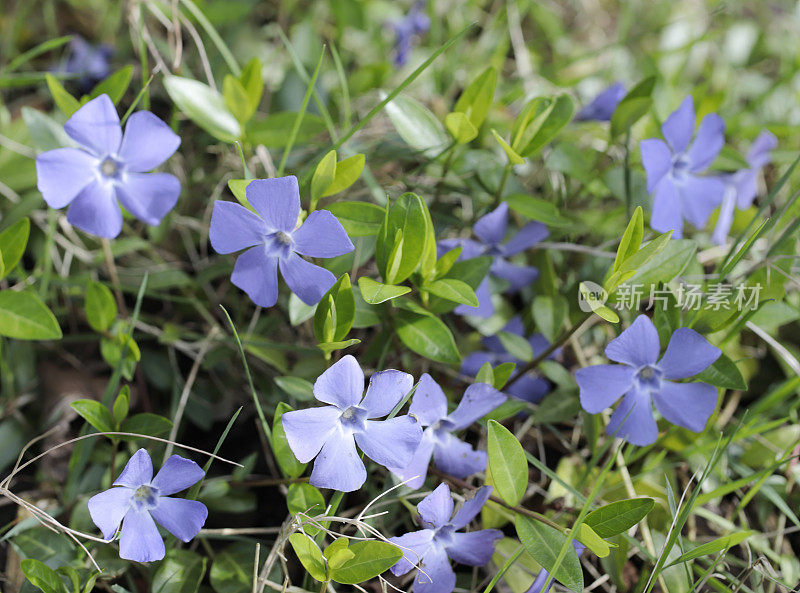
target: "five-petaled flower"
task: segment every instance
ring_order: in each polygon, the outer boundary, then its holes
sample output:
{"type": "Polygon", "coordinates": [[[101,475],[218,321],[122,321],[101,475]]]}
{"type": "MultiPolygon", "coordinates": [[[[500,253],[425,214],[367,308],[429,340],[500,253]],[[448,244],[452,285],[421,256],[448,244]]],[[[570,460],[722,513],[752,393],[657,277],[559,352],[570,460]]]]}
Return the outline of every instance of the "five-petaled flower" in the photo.
{"type": "Polygon", "coordinates": [[[575,378],[579,387],[581,405],[589,413],[599,413],[623,396],[622,403],[614,412],[606,431],[639,446],[651,444],[657,439],[658,429],[653,415],[652,404],[667,421],[695,432],[702,431],[716,406],[718,394],[716,387],[700,382],[676,383],[672,381],[694,376],[713,364],[721,355],[721,351],[693,329],[679,328],[673,332],[663,357],[659,360],[660,345],[658,333],[652,321],[646,315],[640,315],[629,327],[607,345],[605,355],[621,365],[596,365],[576,370],[575,378]]]}
{"type": "Polygon", "coordinates": [[[666,119],[661,128],[665,141],[655,138],[643,140],[640,144],[643,165],[647,175],[647,189],[654,197],[650,224],[653,229],[662,232],[673,231],[673,238],[682,238],[684,218],[697,228],[704,228],[712,211],[722,203],[725,188],[724,183],[716,176],[700,176],[716,158],[724,143],[725,124],[717,114],[711,113],[704,117],[692,142],[695,124],[695,115],[692,97],[687,95],[679,108],[666,119]]]}
{"type": "MultiPolygon", "coordinates": [[[[513,264],[507,259],[528,249],[549,236],[547,228],[541,222],[529,222],[507,241],[503,242],[508,228],[508,205],[503,201],[496,209],[483,216],[474,224],[473,231],[479,240],[465,239],[445,239],[438,242],[439,256],[457,247],[463,248],[458,260],[465,260],[487,255],[493,258],[490,270],[491,274],[508,282],[510,292],[517,292],[537,279],[538,271],[535,267],[513,264]]],[[[487,277],[475,291],[479,301],[478,307],[459,305],[454,311],[460,315],[470,315],[478,317],[490,317],[494,311],[487,277]]]]}
{"type": "Polygon", "coordinates": [[[218,201],[214,204],[209,234],[212,247],[220,254],[227,254],[247,249],[237,259],[231,279],[233,283],[244,291],[258,306],[271,307],[276,303],[278,295],[278,269],[292,291],[307,305],[315,305],[335,283],[336,278],[330,271],[304,260],[300,255],[322,258],[331,258],[353,251],[354,247],[342,226],[333,214],[325,210],[314,210],[298,228],[297,224],[300,211],[300,197],[296,176],[283,177],[251,181],[246,187],[246,199],[256,212],[232,202],[218,201]]]}
{"type": "Polygon", "coordinates": [[[356,359],[347,354],[323,373],[315,382],[313,392],[317,400],[331,405],[288,412],[281,417],[288,444],[298,460],[306,464],[316,457],[310,480],[311,485],[347,492],[360,488],[366,480],[366,468],[356,448],[356,443],[369,458],[386,467],[403,467],[408,465],[422,438],[422,429],[419,422],[412,416],[404,415],[381,421],[376,419],[387,416],[413,387],[412,375],[395,370],[385,370],[372,375],[364,398],[364,375],[356,359]]]}
{"type": "Polygon", "coordinates": [[[725,193],[712,237],[713,242],[724,245],[733,222],[735,209],[745,210],[751,206],[757,193],[757,178],[760,170],[770,162],[771,152],[777,145],[777,138],[767,130],[763,130],[754,141],[745,157],[750,167],[731,173],[722,175],[721,179],[725,184],[725,193]]]}
{"type": "Polygon", "coordinates": [[[67,220],[76,227],[103,238],[115,238],[121,231],[123,220],[120,204],[135,217],[151,225],[158,225],[162,219],[176,204],[180,190],[180,181],[169,173],[147,173],[167,160],[178,148],[181,140],[164,122],[148,111],[138,111],[130,116],[123,134],[118,115],[110,98],[104,94],[88,102],[74,113],[64,125],[65,132],[80,146],[61,148],[44,152],[36,157],[37,185],[49,207],[58,209],[68,205],[67,220]]]}
{"type": "Polygon", "coordinates": [[[605,89],[592,99],[589,103],[579,110],[574,119],[577,121],[587,121],[591,120],[600,121],[609,121],[620,102],[625,97],[626,91],[624,84],[620,82],[616,82],[605,89]]]}
{"type": "Polygon", "coordinates": [[[206,521],[208,512],[206,507],[199,501],[174,498],[169,496],[188,488],[203,478],[204,472],[195,462],[176,455],[169,457],[154,478],[151,458],[145,449],[139,449],[130,459],[111,488],[90,498],[88,504],[91,517],[106,539],[111,541],[122,521],[120,541],[120,556],[125,559],[141,562],[157,561],[165,557],[165,546],[156,526],[156,522],[182,541],[187,542],[196,536],[206,521]]]}
{"type": "Polygon", "coordinates": [[[388,539],[403,551],[404,557],[391,568],[391,572],[397,576],[405,574],[418,565],[418,573],[415,578],[413,588],[414,593],[449,593],[454,590],[456,578],[450,560],[469,566],[483,566],[491,559],[497,540],[503,537],[502,531],[495,529],[486,529],[463,533],[457,532],[466,526],[479,512],[491,494],[492,486],[483,486],[453,515],[454,505],[448,485],[443,482],[417,505],[423,529],[388,539]]]}
{"type": "Polygon", "coordinates": [[[469,444],[458,439],[451,432],[464,429],[499,406],[507,400],[504,394],[485,383],[475,383],[467,388],[458,406],[453,412],[448,414],[446,397],[440,386],[426,372],[421,377],[414,394],[408,413],[417,419],[420,424],[425,427],[420,444],[409,464],[403,468],[389,468],[410,487],[416,489],[421,487],[425,480],[432,455],[437,468],[455,477],[464,478],[483,470],[486,466],[486,452],[474,450],[469,444]]]}
{"type": "MultiPolygon", "coordinates": [[[[462,374],[472,377],[476,376],[482,366],[488,362],[494,367],[506,363],[514,363],[518,367],[525,363],[508,352],[497,335],[485,336],[481,341],[487,350],[472,352],[463,358],[461,368],[462,374]]],[[[551,385],[549,381],[532,373],[527,373],[523,376],[518,378],[519,368],[510,375],[510,382],[503,390],[515,398],[532,403],[539,403],[551,389],[551,385]]],[[[534,357],[538,356],[550,347],[549,341],[542,335],[537,333],[529,336],[528,340],[534,357]]],[[[522,320],[519,316],[515,316],[503,327],[503,331],[519,336],[525,337],[525,330],[522,320]]],[[[557,356],[558,350],[552,354],[551,358],[557,356]]]]}

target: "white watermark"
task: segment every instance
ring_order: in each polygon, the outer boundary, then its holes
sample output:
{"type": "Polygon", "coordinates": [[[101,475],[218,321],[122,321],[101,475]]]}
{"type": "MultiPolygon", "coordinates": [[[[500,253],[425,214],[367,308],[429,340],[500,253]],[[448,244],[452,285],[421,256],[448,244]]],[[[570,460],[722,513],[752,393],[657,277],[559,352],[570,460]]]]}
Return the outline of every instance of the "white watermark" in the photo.
{"type": "Polygon", "coordinates": [[[760,283],[735,285],[726,283],[712,284],[704,288],[703,284],[680,283],[675,289],[667,288],[658,288],[653,285],[621,283],[614,293],[615,299],[609,303],[609,294],[598,284],[588,281],[584,281],[578,297],[579,308],[585,312],[591,312],[599,305],[604,305],[617,310],[640,310],[643,303],[647,305],[645,310],[651,310],[659,306],[664,310],[671,308],[679,308],[686,311],[713,310],[734,310],[741,311],[754,310],[758,308],[760,294],[762,287],[760,283]]]}

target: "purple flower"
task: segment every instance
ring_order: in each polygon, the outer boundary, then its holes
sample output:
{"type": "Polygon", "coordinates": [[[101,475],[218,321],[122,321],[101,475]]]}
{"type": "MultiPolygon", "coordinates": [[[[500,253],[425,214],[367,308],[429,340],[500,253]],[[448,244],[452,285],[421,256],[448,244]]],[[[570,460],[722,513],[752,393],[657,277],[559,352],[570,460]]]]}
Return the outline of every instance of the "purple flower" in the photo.
{"type": "Polygon", "coordinates": [[[82,230],[104,238],[115,238],[121,231],[123,218],[119,203],[134,216],[150,225],[158,225],[163,217],[175,206],[180,190],[180,181],[169,173],[147,173],[167,160],[178,148],[181,140],[165,123],[147,110],[131,114],[123,136],[118,115],[110,98],[104,94],[88,102],[74,113],[64,125],[65,132],[80,146],[55,149],[40,154],[36,157],[37,185],[49,207],[58,209],[68,205],[67,220],[82,230]]]}
{"type": "Polygon", "coordinates": [[[409,58],[414,38],[419,35],[426,33],[430,27],[430,20],[426,13],[422,10],[425,4],[425,0],[420,0],[413,5],[403,19],[398,22],[392,24],[395,34],[394,58],[393,59],[395,67],[399,68],[405,65],[409,58]]]}
{"type": "Polygon", "coordinates": [[[300,205],[299,187],[295,176],[284,177],[250,181],[246,189],[247,200],[256,213],[234,202],[218,201],[214,205],[209,234],[212,246],[219,254],[227,254],[247,249],[237,259],[231,279],[234,285],[246,292],[253,302],[262,307],[271,307],[276,303],[278,294],[278,269],[291,290],[307,305],[315,305],[335,283],[336,277],[329,271],[305,260],[299,256],[331,258],[353,251],[354,247],[342,226],[333,214],[326,210],[313,211],[299,227],[297,227],[300,205]]]}
{"type": "Polygon", "coordinates": [[[148,562],[162,559],[165,554],[165,546],[156,526],[156,522],[182,541],[187,542],[194,538],[205,523],[208,513],[207,508],[199,501],[173,498],[169,496],[186,489],[203,478],[205,472],[194,462],[176,455],[169,457],[154,478],[151,458],[145,449],[139,449],[130,459],[113,485],[118,487],[109,489],[94,496],[87,502],[92,520],[102,532],[105,539],[111,540],[122,522],[120,541],[120,557],[139,562],[148,562]]]}
{"type": "Polygon", "coordinates": [[[746,157],[749,167],[730,174],[720,176],[725,185],[725,192],[715,228],[711,238],[714,242],[721,245],[725,243],[733,221],[735,209],[745,210],[751,206],[757,193],[756,181],[761,168],[767,165],[771,159],[770,153],[777,145],[777,138],[767,130],[763,130],[751,145],[746,157]]]}
{"type": "Polygon", "coordinates": [[[725,124],[719,116],[713,113],[705,116],[701,122],[693,142],[692,138],[695,125],[695,115],[692,97],[687,95],[679,108],[668,117],[661,127],[666,142],[656,138],[644,140],[640,143],[643,164],[647,175],[647,189],[654,197],[650,227],[661,232],[674,231],[673,238],[681,238],[684,218],[698,229],[704,227],[711,213],[721,202],[726,188],[717,176],[699,176],[714,160],[723,147],[725,124]]]}
{"type": "MultiPolygon", "coordinates": [[[[549,236],[547,228],[541,222],[529,222],[510,239],[503,243],[508,225],[508,203],[502,202],[496,209],[480,218],[472,228],[479,241],[464,239],[446,239],[438,242],[439,256],[457,247],[463,248],[458,260],[472,259],[481,256],[491,256],[493,260],[490,270],[491,274],[509,282],[511,292],[516,292],[535,281],[538,276],[538,270],[534,267],[509,263],[508,258],[528,249],[549,236]]],[[[477,308],[461,305],[454,310],[458,314],[489,318],[494,312],[489,289],[488,280],[484,280],[475,292],[480,302],[477,308]]]]}
{"type": "Polygon", "coordinates": [[[368,457],[386,467],[403,467],[408,465],[422,437],[422,427],[414,417],[407,415],[381,421],[376,419],[389,414],[413,387],[412,375],[395,370],[387,370],[373,374],[363,400],[364,374],[354,357],[346,355],[323,373],[315,382],[313,391],[316,399],[330,405],[285,413],[281,418],[290,448],[300,462],[307,463],[316,457],[310,480],[311,485],[347,492],[358,489],[366,480],[366,468],[356,448],[356,443],[368,457]]]}
{"type": "Polygon", "coordinates": [[[698,432],[702,431],[715,408],[717,400],[717,387],[700,382],[675,383],[670,380],[683,379],[696,375],[714,363],[722,352],[693,329],[679,328],[673,333],[663,357],[659,360],[660,345],[657,331],[651,320],[645,315],[640,315],[629,327],[607,345],[605,352],[607,357],[621,365],[596,365],[580,369],[574,374],[580,390],[581,405],[588,412],[594,414],[606,409],[623,396],[621,405],[614,411],[607,429],[608,434],[615,435],[637,445],[647,445],[656,441],[658,431],[652,410],[653,402],[661,416],[673,424],[698,432]]]}
{"type": "MultiPolygon", "coordinates": [[[[550,576],[548,571],[542,568],[537,575],[531,586],[526,593],[548,593],[553,585],[554,580],[551,580],[546,589],[542,589],[549,576],[550,576]]],[[[572,544],[574,550],[579,557],[585,549],[585,546],[578,541],[573,539],[572,544]]]]}
{"type": "Polygon", "coordinates": [[[416,389],[409,411],[409,415],[416,417],[421,426],[426,427],[422,435],[422,439],[411,461],[406,467],[389,469],[403,480],[408,480],[407,485],[416,490],[424,484],[431,456],[437,468],[456,477],[465,478],[486,468],[486,454],[482,451],[475,451],[469,444],[458,439],[451,433],[464,429],[499,406],[507,400],[504,394],[485,383],[476,383],[467,388],[457,408],[449,415],[447,409],[447,399],[441,388],[426,372],[421,377],[416,389]]]}
{"type": "Polygon", "coordinates": [[[626,91],[625,86],[620,82],[616,82],[601,92],[585,106],[579,110],[574,119],[578,121],[596,120],[597,121],[609,121],[620,102],[625,97],[626,91]]]}
{"type": "MultiPolygon", "coordinates": [[[[488,361],[493,367],[501,364],[510,362],[519,366],[524,365],[524,361],[517,359],[507,351],[498,337],[494,335],[482,338],[482,342],[488,351],[473,352],[464,357],[461,368],[461,373],[472,377],[476,376],[482,366],[488,361]]],[[[550,384],[546,379],[528,374],[508,385],[505,390],[508,394],[518,399],[533,403],[539,403],[550,390],[550,384]]],[[[528,339],[534,356],[538,356],[551,345],[542,334],[533,334],[528,339]]],[[[515,316],[504,326],[503,331],[520,336],[524,336],[524,327],[520,316],[515,316]]],[[[518,374],[518,369],[509,378],[514,380],[518,374]]],[[[556,356],[558,352],[554,352],[551,357],[556,356]]]]}
{"type": "Polygon", "coordinates": [[[502,531],[495,529],[488,529],[459,533],[479,512],[490,496],[492,486],[484,486],[452,516],[454,506],[448,485],[443,482],[417,505],[423,529],[388,539],[403,551],[404,555],[390,570],[395,576],[404,575],[419,564],[419,571],[414,581],[413,588],[414,593],[449,593],[454,590],[456,578],[450,560],[469,566],[483,566],[490,560],[495,548],[495,542],[503,537],[502,531]]]}
{"type": "Polygon", "coordinates": [[[104,44],[93,45],[79,35],[74,35],[70,41],[68,56],[59,69],[60,72],[78,77],[78,85],[82,92],[87,92],[98,82],[106,78],[110,73],[110,60],[114,50],[111,46],[104,44]]]}

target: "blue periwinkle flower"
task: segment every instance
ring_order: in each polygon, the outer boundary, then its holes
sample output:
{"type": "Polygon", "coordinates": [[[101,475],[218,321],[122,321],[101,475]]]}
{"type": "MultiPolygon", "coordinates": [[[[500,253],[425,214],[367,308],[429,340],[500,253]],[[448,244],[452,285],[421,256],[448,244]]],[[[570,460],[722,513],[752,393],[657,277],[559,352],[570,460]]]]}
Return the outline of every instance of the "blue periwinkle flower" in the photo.
{"type": "MultiPolygon", "coordinates": [[[[497,208],[482,217],[474,224],[473,231],[478,240],[466,239],[447,239],[439,241],[438,246],[439,256],[457,247],[463,248],[458,260],[472,259],[481,256],[489,256],[493,258],[490,270],[491,274],[508,282],[510,292],[516,292],[534,282],[538,277],[538,270],[534,267],[514,264],[508,261],[509,258],[532,247],[549,236],[546,226],[539,222],[529,222],[510,239],[504,242],[508,227],[508,203],[502,202],[497,208]]],[[[476,308],[461,304],[454,310],[458,314],[487,318],[494,313],[488,279],[484,280],[475,292],[480,302],[476,308]]]]}
{"type": "Polygon", "coordinates": [[[585,106],[579,110],[574,119],[577,121],[587,121],[591,120],[600,121],[610,121],[613,114],[620,102],[625,97],[626,91],[624,84],[620,82],[616,82],[605,89],[601,92],[585,106]]]}
{"type": "Polygon", "coordinates": [[[697,228],[704,228],[712,211],[722,202],[726,186],[717,176],[700,176],[713,162],[724,145],[725,124],[719,116],[713,113],[704,117],[692,142],[695,125],[695,115],[692,97],[688,95],[679,108],[666,119],[661,128],[666,142],[656,138],[644,140],[640,143],[643,165],[647,175],[647,189],[654,197],[650,224],[653,229],[662,232],[673,231],[673,238],[682,238],[684,219],[697,228]]]}
{"type": "Polygon", "coordinates": [[[716,406],[718,394],[716,387],[701,382],[677,383],[672,381],[694,376],[713,364],[721,356],[721,351],[693,329],[680,328],[673,332],[664,355],[659,359],[660,345],[658,333],[651,320],[646,315],[640,315],[629,327],[607,345],[605,353],[609,359],[623,364],[615,365],[602,364],[579,369],[574,375],[579,387],[581,405],[589,413],[596,414],[609,407],[622,396],[622,403],[614,412],[606,431],[639,446],[651,444],[657,439],[658,431],[652,408],[652,404],[667,421],[695,432],[702,431],[716,406]]]}
{"type": "Polygon", "coordinates": [[[299,255],[322,258],[331,258],[351,252],[355,248],[342,226],[333,214],[326,210],[313,211],[299,228],[297,224],[300,211],[300,198],[296,176],[283,177],[250,181],[246,189],[247,202],[254,208],[254,212],[234,202],[218,201],[214,204],[209,234],[212,247],[221,255],[246,250],[237,260],[230,280],[247,294],[254,303],[263,307],[271,307],[276,303],[278,295],[278,269],[292,291],[307,305],[315,305],[335,283],[337,278],[329,271],[305,260],[299,255]]]}
{"type": "Polygon", "coordinates": [[[777,138],[767,130],[763,130],[755,140],[746,156],[749,167],[732,173],[719,176],[725,185],[725,193],[712,237],[713,242],[721,245],[726,242],[733,221],[735,209],[745,210],[751,206],[757,193],[756,181],[760,170],[770,162],[771,158],[770,152],[777,147],[777,138]]]}
{"type": "Polygon", "coordinates": [[[78,86],[83,92],[87,92],[98,82],[106,78],[111,72],[110,61],[114,51],[110,45],[104,44],[92,44],[79,35],[74,35],[70,41],[68,56],[59,69],[63,73],[78,77],[78,86]]]}
{"type": "Polygon", "coordinates": [[[405,468],[389,468],[412,488],[417,489],[423,485],[432,456],[436,467],[446,473],[459,478],[465,478],[486,468],[486,452],[474,450],[471,445],[457,438],[452,433],[466,428],[506,401],[504,394],[485,383],[476,383],[468,387],[456,409],[448,415],[447,400],[442,388],[426,373],[421,376],[408,411],[425,429],[420,443],[411,461],[405,468]]]}
{"type": "Polygon", "coordinates": [[[122,522],[120,541],[120,557],[139,562],[160,561],[165,555],[165,546],[157,527],[156,522],[182,541],[187,542],[194,538],[205,523],[208,513],[207,508],[199,501],[175,498],[169,496],[188,488],[203,478],[204,472],[195,462],[176,455],[169,457],[154,478],[151,458],[145,449],[139,449],[130,459],[110,489],[89,498],[88,506],[92,520],[102,532],[105,539],[111,540],[122,522]]]}
{"type": "Polygon", "coordinates": [[[178,148],[181,140],[164,122],[148,111],[138,111],[130,116],[123,134],[118,115],[110,98],[104,94],[88,102],[74,113],[64,125],[65,132],[80,146],[45,151],[36,157],[37,185],[49,207],[58,209],[68,206],[67,220],[76,227],[100,237],[113,238],[121,232],[123,218],[119,203],[135,217],[151,225],[158,225],[162,219],[176,204],[180,190],[180,181],[169,173],[147,173],[167,160],[178,148]]]}
{"type": "Polygon", "coordinates": [[[483,486],[453,515],[454,505],[448,485],[443,482],[417,505],[423,529],[388,539],[403,551],[404,555],[390,570],[395,576],[404,575],[419,565],[419,570],[413,585],[413,593],[449,593],[454,590],[456,577],[451,565],[451,561],[470,566],[484,566],[491,558],[497,541],[503,537],[502,531],[495,529],[486,529],[463,533],[459,532],[477,515],[491,494],[492,486],[483,486]]]}
{"type": "Polygon", "coordinates": [[[425,1],[421,0],[414,3],[402,20],[392,24],[395,34],[394,59],[393,57],[394,64],[398,69],[407,63],[412,47],[414,38],[427,32],[430,27],[430,19],[423,9],[425,5],[425,1]]]}
{"type": "Polygon", "coordinates": [[[360,488],[366,480],[366,469],[355,444],[370,458],[385,467],[405,467],[411,460],[422,438],[422,426],[413,416],[405,415],[382,421],[378,419],[389,414],[413,387],[412,375],[395,370],[385,370],[372,375],[363,400],[364,375],[354,356],[346,355],[323,373],[315,382],[313,392],[316,400],[331,405],[288,412],[281,417],[288,444],[297,459],[304,464],[316,458],[310,479],[311,485],[347,492],[360,488]]]}

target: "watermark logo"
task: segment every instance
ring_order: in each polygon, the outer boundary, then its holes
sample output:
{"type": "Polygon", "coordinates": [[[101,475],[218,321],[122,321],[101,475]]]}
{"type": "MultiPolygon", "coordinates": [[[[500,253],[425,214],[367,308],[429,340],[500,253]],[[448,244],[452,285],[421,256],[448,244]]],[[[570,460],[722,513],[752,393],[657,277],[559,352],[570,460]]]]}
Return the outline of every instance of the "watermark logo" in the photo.
{"type": "Polygon", "coordinates": [[[590,281],[585,281],[580,283],[579,288],[578,303],[580,310],[589,313],[594,311],[599,307],[605,305],[608,298],[608,293],[602,286],[590,281]]]}
{"type": "Polygon", "coordinates": [[[760,294],[762,287],[760,283],[735,285],[723,283],[711,284],[705,287],[700,284],[680,283],[674,288],[659,288],[653,285],[622,283],[615,290],[613,302],[608,302],[609,294],[599,285],[590,281],[584,281],[579,284],[578,305],[583,312],[593,312],[604,306],[619,311],[627,310],[632,311],[640,310],[643,304],[648,311],[660,306],[662,310],[677,308],[688,311],[710,310],[714,311],[727,310],[745,311],[758,309],[760,294]]]}

